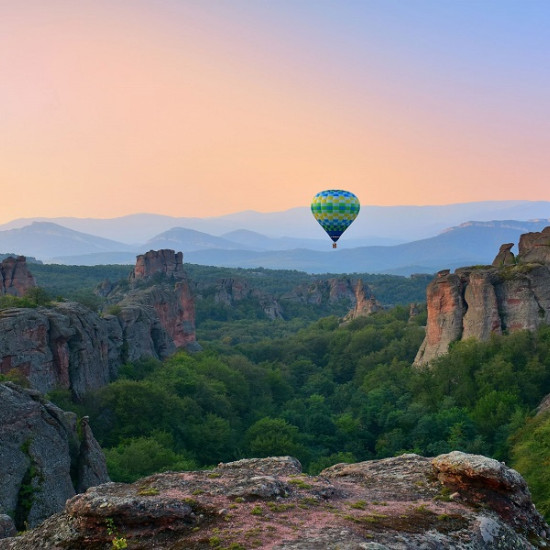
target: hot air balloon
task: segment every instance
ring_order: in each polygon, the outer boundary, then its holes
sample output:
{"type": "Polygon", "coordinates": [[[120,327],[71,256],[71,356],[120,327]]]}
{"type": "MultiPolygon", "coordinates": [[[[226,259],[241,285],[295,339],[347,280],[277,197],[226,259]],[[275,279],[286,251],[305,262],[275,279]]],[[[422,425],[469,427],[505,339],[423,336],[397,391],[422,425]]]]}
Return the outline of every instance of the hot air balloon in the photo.
{"type": "Polygon", "coordinates": [[[353,193],[343,190],[325,190],[316,194],[312,201],[311,206],[312,214],[333,241],[333,248],[336,248],[336,243],[345,230],[348,228],[358,215],[360,208],[360,204],[358,199],[353,193]]]}

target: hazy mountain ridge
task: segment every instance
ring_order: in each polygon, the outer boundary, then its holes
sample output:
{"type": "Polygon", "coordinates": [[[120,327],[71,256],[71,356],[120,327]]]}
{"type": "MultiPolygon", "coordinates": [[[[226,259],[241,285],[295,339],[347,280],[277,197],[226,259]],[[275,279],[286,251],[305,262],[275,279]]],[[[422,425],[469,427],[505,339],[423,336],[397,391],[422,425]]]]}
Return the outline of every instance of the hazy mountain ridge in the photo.
{"type": "MultiPolygon", "coordinates": [[[[188,217],[174,217],[156,214],[140,213],[108,219],[80,218],[69,217],[51,218],[38,217],[17,219],[0,225],[0,231],[24,227],[35,221],[53,222],[73,230],[130,244],[143,243],[161,233],[175,227],[183,227],[219,236],[236,230],[245,229],[270,237],[325,239],[324,231],[312,220],[310,207],[304,206],[278,212],[265,213],[253,211],[247,211],[206,218],[188,217]]],[[[450,227],[456,226],[468,220],[488,221],[495,220],[530,220],[550,217],[550,201],[483,201],[478,202],[430,206],[380,206],[362,205],[360,214],[346,233],[346,242],[362,239],[363,245],[388,244],[388,239],[403,243],[430,237],[450,227]]]]}
{"type": "Polygon", "coordinates": [[[502,242],[517,242],[522,233],[542,230],[550,220],[535,216],[529,222],[511,218],[485,220],[472,217],[461,219],[454,227],[448,224],[465,211],[483,218],[490,214],[518,213],[537,214],[550,212],[550,203],[519,201],[474,203],[433,207],[364,207],[360,216],[345,234],[335,251],[330,246],[330,241],[312,218],[309,209],[299,208],[273,213],[244,212],[215,218],[172,218],[167,216],[140,214],[107,220],[65,218],[57,219],[64,223],[90,227],[96,234],[86,233],[51,222],[34,222],[23,227],[14,227],[23,221],[16,220],[0,227],[0,252],[12,251],[48,262],[74,265],[133,264],[136,255],[151,249],[168,248],[184,252],[186,263],[232,267],[255,267],[295,269],[312,273],[364,272],[408,275],[417,272],[432,273],[441,269],[491,263],[502,242]],[[123,242],[131,233],[135,239],[171,223],[179,223],[183,220],[200,227],[212,226],[207,232],[187,226],[174,225],[133,245],[123,242]],[[413,236],[426,231],[430,228],[439,228],[427,237],[414,240],[413,236]],[[372,238],[364,231],[387,231],[386,237],[372,238]],[[109,230],[118,240],[96,236],[109,230]],[[380,221],[381,212],[386,212],[386,218],[377,229],[371,225],[380,221]],[[366,244],[373,240],[387,243],[383,245],[366,244]],[[409,241],[391,245],[392,239],[409,241]],[[230,230],[214,234],[231,226],[230,230]],[[273,237],[276,227],[279,234],[273,237]]]}
{"type": "Polygon", "coordinates": [[[52,222],[35,222],[23,227],[0,231],[0,251],[15,250],[17,253],[36,257],[42,260],[46,260],[57,255],[62,251],[66,254],[133,251],[132,246],[110,239],[103,238],[73,230],[52,222]]]}

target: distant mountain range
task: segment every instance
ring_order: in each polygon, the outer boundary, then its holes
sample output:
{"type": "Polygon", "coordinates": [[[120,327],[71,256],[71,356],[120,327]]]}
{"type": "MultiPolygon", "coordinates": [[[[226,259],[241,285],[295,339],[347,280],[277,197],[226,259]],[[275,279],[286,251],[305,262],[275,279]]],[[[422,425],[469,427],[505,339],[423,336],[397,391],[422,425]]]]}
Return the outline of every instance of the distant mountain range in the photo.
{"type": "MultiPolygon", "coordinates": [[[[159,234],[176,227],[182,227],[218,236],[225,236],[229,233],[243,229],[261,234],[271,238],[288,238],[324,240],[325,236],[319,225],[314,222],[309,207],[299,207],[280,212],[264,213],[249,211],[208,218],[174,217],[152,214],[136,214],[110,219],[78,218],[29,218],[17,219],[0,226],[0,231],[28,226],[33,222],[52,222],[67,228],[103,238],[116,240],[129,245],[140,245],[159,234]]],[[[363,205],[358,217],[345,234],[346,247],[398,244],[431,237],[450,227],[472,220],[481,221],[504,220],[530,220],[550,217],[550,201],[484,201],[436,206],[375,206],[363,205]]]]}
{"type": "Polygon", "coordinates": [[[69,218],[15,220],[0,227],[0,253],[11,252],[35,257],[45,262],[79,265],[134,263],[136,255],[152,249],[168,248],[184,252],[185,261],[189,263],[235,267],[259,267],[293,269],[314,273],[347,273],[360,272],[401,274],[430,273],[446,268],[491,263],[501,244],[508,242],[517,243],[522,233],[541,230],[549,224],[550,202],[505,201],[422,207],[363,207],[359,217],[342,238],[336,251],[331,248],[331,242],[312,218],[309,209],[299,208],[277,213],[246,212],[214,218],[177,218],[148,214],[139,214],[106,220],[69,218]],[[512,212],[515,218],[487,220],[487,216],[512,212]],[[475,214],[480,219],[468,222],[463,218],[453,226],[452,222],[464,214],[470,221],[475,214]],[[373,219],[362,221],[370,215],[379,222],[379,226],[373,226],[373,219]],[[530,220],[521,221],[522,215],[532,216],[530,220]],[[433,231],[424,238],[417,237],[428,232],[433,231]],[[179,225],[185,222],[194,227],[179,225]]]}

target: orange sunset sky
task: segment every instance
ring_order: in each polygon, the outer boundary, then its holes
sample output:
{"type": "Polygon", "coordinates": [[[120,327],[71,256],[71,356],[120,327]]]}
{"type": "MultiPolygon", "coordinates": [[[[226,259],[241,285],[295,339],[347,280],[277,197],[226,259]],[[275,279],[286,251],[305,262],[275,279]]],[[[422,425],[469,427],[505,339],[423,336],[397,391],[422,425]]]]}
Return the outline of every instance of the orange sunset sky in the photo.
{"type": "Polygon", "coordinates": [[[550,200],[550,2],[533,0],[364,1],[287,0],[0,0],[0,223],[31,216],[113,217],[138,212],[207,217],[250,209],[267,212],[308,205],[315,192],[328,188],[346,188],[358,195],[364,205],[439,204],[499,199],[550,200]]]}

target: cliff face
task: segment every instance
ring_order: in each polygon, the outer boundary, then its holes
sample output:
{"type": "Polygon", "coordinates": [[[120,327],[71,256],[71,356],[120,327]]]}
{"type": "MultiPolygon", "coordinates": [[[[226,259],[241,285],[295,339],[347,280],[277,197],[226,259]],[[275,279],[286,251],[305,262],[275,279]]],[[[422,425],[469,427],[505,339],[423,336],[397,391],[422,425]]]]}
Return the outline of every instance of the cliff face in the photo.
{"type": "MultiPolygon", "coordinates": [[[[192,351],[200,348],[196,342],[195,325],[195,313],[194,302],[187,281],[183,280],[167,284],[159,284],[146,288],[128,293],[118,304],[122,309],[122,313],[118,317],[121,321],[127,337],[134,333],[138,322],[149,316],[143,327],[150,349],[150,355],[160,358],[164,358],[179,348],[185,348],[192,351]]],[[[142,355],[138,348],[134,347],[131,355],[142,355]]],[[[136,340],[136,334],[130,340],[136,340]]]]}
{"type": "Polygon", "coordinates": [[[7,294],[22,297],[31,288],[36,286],[35,279],[29,271],[26,264],[26,259],[23,255],[16,258],[10,257],[3,260],[0,264],[0,295],[7,294]]]}
{"type": "Polygon", "coordinates": [[[148,549],[261,548],[267,550],[286,550],[349,549],[406,550],[414,548],[495,549],[536,549],[547,545],[549,529],[532,504],[527,486],[519,474],[497,461],[480,456],[454,452],[431,459],[412,454],[355,464],[339,464],[325,470],[315,477],[302,475],[300,462],[290,457],[239,460],[208,471],[156,474],[130,485],[115,483],[95,487],[67,501],[64,512],[51,517],[36,529],[21,536],[0,541],[1,550],[106,548],[125,543],[131,548],[148,549]]]}
{"type": "Polygon", "coordinates": [[[0,311],[0,374],[18,374],[26,378],[33,388],[45,393],[56,388],[70,389],[75,397],[80,397],[88,391],[100,388],[116,377],[119,366],[126,361],[148,356],[162,359],[176,350],[175,344],[161,324],[153,309],[137,305],[129,305],[121,308],[117,315],[100,316],[80,304],[67,302],[52,308],[38,308],[34,309],[16,308],[0,311]]]}
{"type": "Polygon", "coordinates": [[[428,319],[425,339],[415,359],[415,364],[425,364],[447,351],[450,342],[470,338],[485,340],[493,333],[511,332],[519,330],[534,330],[542,324],[550,324],[550,227],[539,233],[529,233],[521,237],[518,257],[514,259],[510,244],[503,245],[491,267],[457,269],[453,275],[448,270],[440,271],[427,288],[427,299],[428,319]]]}
{"type": "Polygon", "coordinates": [[[124,362],[148,356],[163,359],[179,348],[200,349],[195,339],[195,316],[194,303],[181,263],[181,254],[176,255],[171,251],[159,251],[159,253],[149,253],[138,259],[137,267],[131,279],[135,282],[132,290],[111,289],[115,314],[99,315],[77,303],[63,302],[51,308],[40,307],[35,309],[16,308],[0,311],[0,374],[12,373],[24,376],[35,389],[45,393],[57,387],[69,389],[78,398],[88,391],[102,387],[115,377],[119,368],[124,362]],[[161,282],[151,285],[154,275],[159,273],[161,282]],[[168,257],[174,257],[174,263],[168,262],[168,257]]]}
{"type": "Polygon", "coordinates": [[[170,352],[178,348],[185,348],[192,351],[200,348],[196,341],[195,326],[195,308],[194,301],[183,265],[183,256],[181,252],[176,253],[172,250],[165,249],[157,251],[152,250],[143,255],[137,257],[136,265],[129,278],[133,291],[126,295],[120,304],[122,306],[135,305],[153,308],[162,328],[168,335],[172,343],[166,344],[172,348],[170,352]],[[139,282],[156,283],[144,288],[139,286],[139,282]]]}
{"type": "MultiPolygon", "coordinates": [[[[110,378],[109,352],[113,342],[118,342],[118,348],[122,343],[122,333],[120,325],[100,319],[98,315],[77,303],[61,303],[56,308],[16,309],[8,309],[0,312],[0,374],[17,372],[25,377],[35,389],[46,392],[56,387],[70,388],[77,397],[89,390],[98,388],[106,384],[110,378]]],[[[119,365],[111,365],[114,370],[119,365]]]]}
{"type": "MultiPolygon", "coordinates": [[[[53,514],[62,510],[67,499],[92,486],[109,481],[104,457],[86,422],[81,427],[81,439],[77,432],[76,414],[66,412],[49,403],[36,391],[23,389],[11,383],[0,384],[0,514],[10,514],[19,530],[34,526],[53,514]]],[[[10,526],[6,525],[6,532],[10,532],[10,526]]]]}

